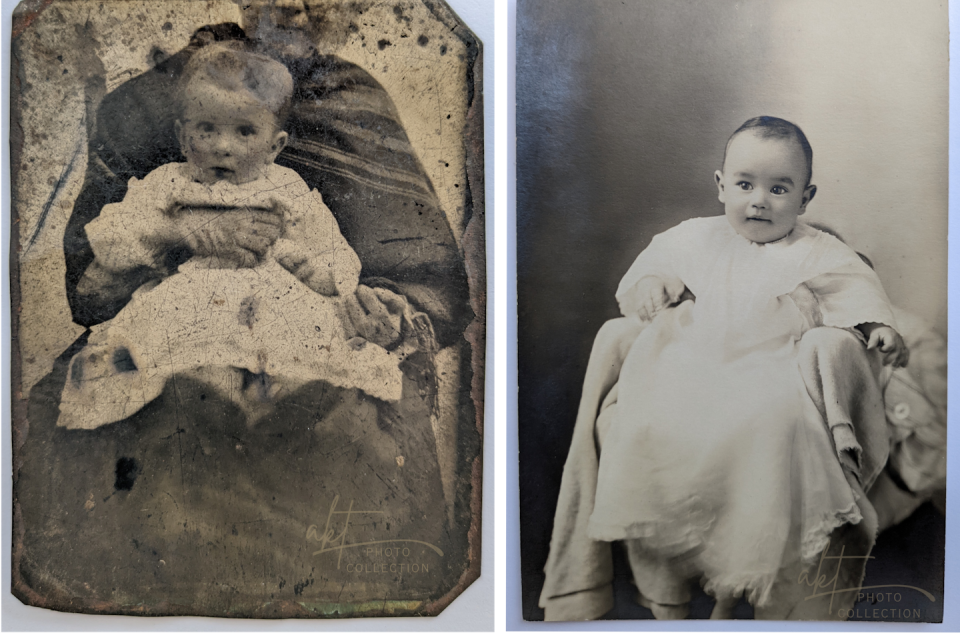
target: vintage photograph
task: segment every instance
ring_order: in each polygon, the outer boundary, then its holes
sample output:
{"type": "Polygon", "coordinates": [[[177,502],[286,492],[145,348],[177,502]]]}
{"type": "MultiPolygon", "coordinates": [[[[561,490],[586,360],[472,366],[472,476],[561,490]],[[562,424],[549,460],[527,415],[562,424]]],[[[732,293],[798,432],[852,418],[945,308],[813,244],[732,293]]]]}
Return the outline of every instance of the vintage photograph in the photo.
{"type": "Polygon", "coordinates": [[[523,619],[557,621],[609,619],[729,619],[942,622],[944,598],[947,364],[948,21],[946,4],[932,1],[654,0],[519,0],[517,4],[517,259],[521,562],[523,619]]]}
{"type": "Polygon", "coordinates": [[[78,613],[283,618],[437,615],[480,576],[480,501],[486,295],[483,174],[482,44],[444,1],[313,0],[57,0],[21,3],[14,13],[11,78],[13,499],[12,591],[26,605],[78,613]]]}

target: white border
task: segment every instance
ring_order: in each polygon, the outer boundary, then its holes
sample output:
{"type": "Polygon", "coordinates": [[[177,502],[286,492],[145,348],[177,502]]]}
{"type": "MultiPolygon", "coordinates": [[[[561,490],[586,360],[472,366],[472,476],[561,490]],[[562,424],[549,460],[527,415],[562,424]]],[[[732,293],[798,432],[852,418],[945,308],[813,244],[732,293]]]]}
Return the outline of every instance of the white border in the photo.
{"type": "MultiPolygon", "coordinates": [[[[674,622],[631,620],[555,623],[527,622],[522,619],[520,571],[517,378],[516,337],[516,151],[515,116],[516,0],[497,0],[498,8],[507,3],[509,14],[497,22],[498,33],[505,33],[508,45],[498,47],[498,56],[505,47],[510,55],[505,69],[498,65],[498,80],[510,83],[499,91],[508,117],[509,137],[500,136],[501,102],[497,104],[498,142],[505,156],[497,155],[497,176],[509,191],[498,194],[498,211],[502,199],[506,205],[505,213],[510,219],[509,235],[497,241],[510,251],[496,261],[509,260],[504,275],[510,282],[498,280],[497,288],[506,292],[510,313],[503,326],[509,346],[509,354],[498,357],[509,362],[509,367],[497,366],[498,380],[508,381],[503,390],[497,392],[498,413],[503,408],[507,439],[504,451],[497,456],[506,463],[506,544],[504,557],[497,559],[507,576],[505,585],[499,585],[506,594],[506,630],[547,631],[809,631],[960,631],[960,476],[957,471],[960,459],[960,345],[960,263],[960,224],[951,220],[960,212],[960,41],[960,37],[950,38],[950,107],[949,214],[950,218],[948,278],[949,282],[948,327],[951,344],[948,361],[950,369],[948,414],[948,446],[948,484],[944,594],[944,619],[942,624],[863,622],[785,622],[740,620],[715,622],[704,620],[674,622]],[[506,394],[507,401],[500,400],[502,394],[506,394]]],[[[960,33],[960,0],[949,0],[950,33],[960,33]]],[[[905,1],[902,8],[909,10],[910,1],[905,1]]]]}
{"type": "MultiPolygon", "coordinates": [[[[0,470],[2,478],[2,518],[0,546],[2,583],[1,587],[2,631],[178,631],[182,630],[231,631],[486,631],[494,629],[494,615],[491,609],[494,599],[494,525],[498,513],[493,503],[495,450],[493,391],[494,371],[487,369],[485,390],[487,394],[484,447],[483,505],[481,576],[437,618],[378,618],[323,620],[247,620],[189,617],[100,616],[62,613],[23,605],[11,592],[12,479],[11,472],[10,342],[9,243],[10,210],[9,133],[11,17],[17,0],[2,0],[2,42],[0,46],[0,115],[2,119],[2,152],[0,156],[0,185],[2,192],[0,211],[0,291],[2,306],[0,313],[0,356],[3,362],[0,384],[0,428],[2,451],[0,470]]],[[[447,0],[449,5],[483,43],[484,73],[485,193],[488,237],[494,226],[494,160],[495,140],[493,115],[495,99],[494,68],[494,0],[447,0]]],[[[488,369],[494,361],[494,328],[488,326],[487,341],[488,369]]],[[[489,279],[494,279],[493,240],[488,238],[487,270],[489,279]]],[[[491,283],[488,289],[488,325],[492,319],[495,294],[491,283]]]]}

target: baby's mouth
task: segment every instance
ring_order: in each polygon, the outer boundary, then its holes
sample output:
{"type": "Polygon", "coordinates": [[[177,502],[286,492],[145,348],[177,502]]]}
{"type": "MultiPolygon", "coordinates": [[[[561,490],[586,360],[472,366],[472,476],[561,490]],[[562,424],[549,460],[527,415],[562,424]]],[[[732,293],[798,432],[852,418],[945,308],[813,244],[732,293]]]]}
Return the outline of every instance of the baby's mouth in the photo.
{"type": "Polygon", "coordinates": [[[772,220],[757,217],[750,217],[746,219],[749,221],[766,222],[768,223],[773,221],[770,221],[772,220]]]}
{"type": "Polygon", "coordinates": [[[228,168],[222,167],[213,167],[212,169],[216,179],[221,180],[229,179],[231,177],[235,174],[234,170],[228,168]]]}

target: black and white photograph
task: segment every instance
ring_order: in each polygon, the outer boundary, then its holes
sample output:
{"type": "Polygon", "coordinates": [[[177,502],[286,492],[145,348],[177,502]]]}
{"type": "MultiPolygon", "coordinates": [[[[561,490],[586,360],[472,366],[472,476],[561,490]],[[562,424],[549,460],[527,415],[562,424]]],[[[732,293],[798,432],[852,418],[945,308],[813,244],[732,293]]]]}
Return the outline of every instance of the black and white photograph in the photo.
{"type": "Polygon", "coordinates": [[[516,20],[517,304],[520,563],[523,619],[531,621],[732,619],[943,622],[947,440],[948,4],[930,0],[634,0],[518,0],[516,20]]]}
{"type": "Polygon", "coordinates": [[[13,490],[12,591],[26,605],[70,612],[109,615],[182,615],[250,618],[329,618],[438,615],[480,576],[481,499],[486,321],[482,43],[445,2],[429,0],[172,0],[57,0],[21,3],[14,12],[11,57],[11,253],[13,490]]]}

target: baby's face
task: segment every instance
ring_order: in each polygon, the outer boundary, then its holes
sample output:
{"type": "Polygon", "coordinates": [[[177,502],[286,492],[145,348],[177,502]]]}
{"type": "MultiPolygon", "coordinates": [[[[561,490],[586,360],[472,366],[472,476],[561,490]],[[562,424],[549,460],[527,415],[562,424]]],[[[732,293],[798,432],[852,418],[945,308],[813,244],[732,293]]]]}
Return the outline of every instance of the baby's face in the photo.
{"type": "Polygon", "coordinates": [[[727,150],[724,170],[714,173],[719,192],[719,200],[724,203],[726,216],[732,227],[744,238],[760,244],[776,241],[788,235],[796,225],[798,216],[803,214],[817,188],[807,185],[807,167],[803,152],[796,141],[776,138],[764,138],[751,131],[745,131],[734,137],[727,150]]]}
{"type": "Polygon", "coordinates": [[[258,179],[267,165],[271,164],[285,145],[287,134],[277,128],[276,117],[267,109],[242,93],[231,92],[197,81],[186,88],[183,121],[177,121],[177,132],[181,148],[197,181],[208,184],[223,180],[236,184],[241,184],[258,179]]]}

